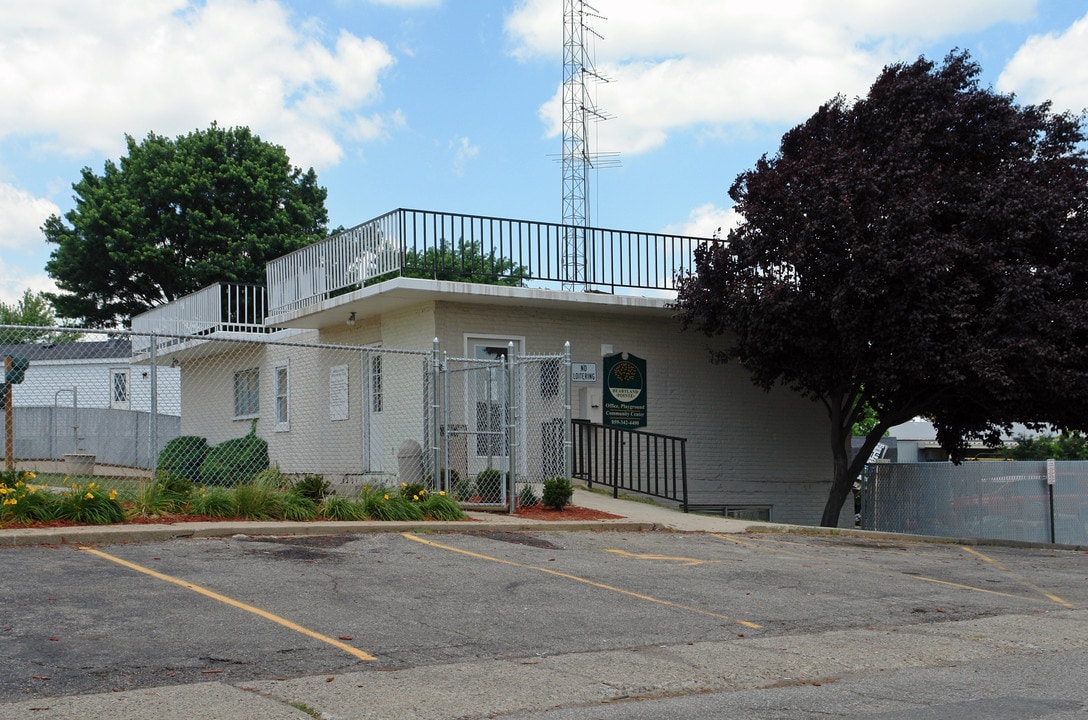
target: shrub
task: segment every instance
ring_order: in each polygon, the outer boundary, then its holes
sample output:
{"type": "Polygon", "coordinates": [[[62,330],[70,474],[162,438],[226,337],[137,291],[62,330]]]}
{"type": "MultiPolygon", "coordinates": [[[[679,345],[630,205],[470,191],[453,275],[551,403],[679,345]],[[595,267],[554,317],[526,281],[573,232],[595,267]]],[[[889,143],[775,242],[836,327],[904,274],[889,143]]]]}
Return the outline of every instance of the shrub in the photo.
{"type": "Polygon", "coordinates": [[[292,486],[292,480],[286,475],[281,472],[279,466],[275,465],[261,470],[255,474],[249,482],[262,487],[275,490],[285,490],[292,486]]]}
{"type": "Polygon", "coordinates": [[[346,498],[327,497],[319,508],[320,516],[330,520],[343,521],[358,521],[367,519],[366,507],[362,501],[353,501],[346,498]]]}
{"type": "Polygon", "coordinates": [[[331,486],[329,482],[325,481],[324,475],[308,475],[297,481],[292,490],[296,494],[302,497],[308,498],[316,503],[319,503],[331,494],[331,486]]]}
{"type": "Polygon", "coordinates": [[[175,475],[169,471],[157,470],[153,480],[142,485],[135,498],[135,509],[138,514],[147,515],[182,512],[188,504],[193,492],[193,484],[188,478],[175,475]]]}
{"type": "Polygon", "coordinates": [[[318,507],[316,502],[310,498],[295,494],[294,492],[282,493],[282,519],[290,521],[309,521],[318,518],[318,507]]]}
{"type": "Polygon", "coordinates": [[[30,484],[26,481],[35,479],[34,472],[14,471],[0,471],[0,521],[14,520],[20,522],[55,520],[58,509],[58,498],[53,492],[41,491],[39,487],[30,484]]]}
{"type": "Polygon", "coordinates": [[[459,504],[445,492],[441,491],[436,493],[428,493],[422,502],[422,509],[425,516],[434,520],[448,521],[465,519],[465,515],[459,504]]]}
{"type": "Polygon", "coordinates": [[[207,485],[230,486],[247,483],[261,471],[269,468],[268,442],[258,437],[252,429],[249,435],[225,441],[211,448],[200,468],[201,481],[207,485]]]}
{"type": "Polygon", "coordinates": [[[517,497],[517,505],[520,507],[533,507],[540,503],[540,499],[536,494],[532,485],[528,484],[523,484],[520,488],[517,497]]]}
{"type": "Polygon", "coordinates": [[[487,468],[479,473],[476,477],[476,491],[481,502],[489,503],[492,502],[498,502],[502,496],[502,491],[503,475],[499,470],[492,468],[487,468]]]}
{"type": "Polygon", "coordinates": [[[383,487],[374,487],[368,486],[363,488],[362,496],[360,501],[364,508],[366,519],[386,521],[407,521],[422,520],[424,516],[420,501],[407,497],[383,487]]]}
{"type": "Polygon", "coordinates": [[[543,494],[543,503],[546,507],[561,510],[569,503],[573,493],[573,489],[569,479],[561,476],[555,476],[544,481],[543,494]]]}
{"type": "Polygon", "coordinates": [[[421,483],[414,483],[410,484],[401,482],[398,495],[403,498],[413,499],[417,501],[428,492],[425,485],[421,483]]]}
{"type": "Polygon", "coordinates": [[[165,472],[180,478],[185,478],[196,484],[200,484],[200,469],[205,460],[210,448],[205,438],[197,436],[180,436],[170,440],[163,448],[157,460],[157,470],[165,472]]]}
{"type": "Polygon", "coordinates": [[[236,486],[233,491],[237,508],[238,515],[243,518],[255,520],[266,520],[283,518],[283,494],[275,489],[265,486],[249,482],[244,484],[236,486]]]}
{"type": "Polygon", "coordinates": [[[232,518],[239,516],[235,494],[223,488],[213,488],[209,489],[201,488],[193,496],[190,508],[190,512],[194,515],[221,518],[232,518]]]}
{"type": "Polygon", "coordinates": [[[117,491],[113,490],[108,493],[94,481],[84,485],[73,484],[59,496],[56,518],[90,524],[107,524],[121,522],[124,518],[124,511],[117,499],[117,491]]]}

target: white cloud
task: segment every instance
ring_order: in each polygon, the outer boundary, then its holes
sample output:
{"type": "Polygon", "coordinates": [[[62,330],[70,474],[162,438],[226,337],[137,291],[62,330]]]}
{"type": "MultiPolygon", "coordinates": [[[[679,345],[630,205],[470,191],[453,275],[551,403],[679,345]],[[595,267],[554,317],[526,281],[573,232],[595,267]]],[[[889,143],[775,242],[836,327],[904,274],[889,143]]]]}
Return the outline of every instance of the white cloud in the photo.
{"type": "Polygon", "coordinates": [[[996,88],[1004,92],[1015,92],[1021,100],[1036,103],[1049,99],[1053,101],[1055,110],[1079,113],[1088,108],[1088,14],[1062,33],[1031,37],[1019,50],[999,77],[996,88]]]}
{"type": "Polygon", "coordinates": [[[458,176],[463,175],[467,163],[475,159],[479,153],[479,146],[471,144],[469,138],[465,137],[460,137],[450,141],[449,148],[454,151],[453,168],[453,173],[458,176]]]}
{"type": "Polygon", "coordinates": [[[152,3],[120,3],[113,0],[37,0],[6,16],[0,31],[0,94],[7,99],[0,107],[0,136],[27,136],[47,150],[78,156],[94,152],[116,157],[123,149],[124,132],[139,138],[151,131],[167,135],[182,134],[218,121],[221,126],[246,125],[266,139],[285,146],[297,166],[328,166],[337,163],[343,152],[341,134],[357,126],[364,108],[381,98],[380,76],[395,60],[383,43],[342,31],[331,44],[314,21],[293,16],[274,0],[162,0],[152,3]]]}
{"type": "Polygon", "coordinates": [[[38,250],[44,243],[44,237],[40,229],[49,215],[61,213],[59,207],[49,200],[37,197],[10,184],[0,182],[0,249],[21,251],[38,250]]]}
{"type": "Polygon", "coordinates": [[[372,4],[396,7],[402,9],[428,8],[441,6],[442,0],[369,0],[372,4]]]}
{"type": "Polygon", "coordinates": [[[706,203],[691,210],[688,216],[684,222],[666,227],[663,232],[678,235],[703,238],[724,237],[740,222],[740,215],[732,208],[727,209],[716,206],[712,203],[706,203]]]}
{"type": "MultiPolygon", "coordinates": [[[[850,97],[863,95],[882,67],[892,61],[913,59],[926,43],[958,33],[981,30],[1003,21],[1023,21],[1032,14],[1036,0],[920,0],[910,3],[875,3],[870,0],[769,0],[759,3],[707,3],[703,0],[597,0],[593,4],[606,19],[591,22],[605,39],[594,43],[592,50],[597,70],[614,82],[595,85],[598,107],[614,118],[599,124],[599,150],[636,154],[662,145],[671,132],[683,128],[729,124],[800,122],[822,103],[840,93],[850,97]]],[[[545,58],[552,63],[562,55],[561,4],[555,0],[525,0],[507,17],[505,27],[515,57],[524,60],[545,58]]],[[[561,95],[559,91],[539,109],[549,136],[561,133],[561,95]]]]}

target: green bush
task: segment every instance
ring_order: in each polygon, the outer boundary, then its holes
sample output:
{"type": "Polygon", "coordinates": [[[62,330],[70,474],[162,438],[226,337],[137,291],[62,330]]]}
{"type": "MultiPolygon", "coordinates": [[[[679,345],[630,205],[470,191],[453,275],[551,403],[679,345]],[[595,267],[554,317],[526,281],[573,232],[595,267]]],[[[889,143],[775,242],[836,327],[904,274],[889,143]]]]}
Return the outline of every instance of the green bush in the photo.
{"type": "Polygon", "coordinates": [[[544,481],[543,494],[543,503],[546,507],[561,511],[569,503],[573,493],[573,488],[569,479],[561,476],[555,476],[544,481]]]}
{"type": "Polygon", "coordinates": [[[192,482],[189,478],[177,475],[162,469],[156,471],[154,478],[151,482],[142,485],[136,494],[134,502],[136,514],[147,515],[155,515],[165,513],[176,513],[183,512],[191,499],[194,487],[192,482]]]}
{"type": "Polygon", "coordinates": [[[173,476],[187,479],[196,484],[201,484],[200,471],[210,449],[206,439],[198,436],[180,436],[170,440],[163,448],[157,460],[157,470],[168,473],[173,476]]]}
{"type": "Polygon", "coordinates": [[[287,492],[283,494],[282,515],[282,519],[290,521],[309,521],[318,518],[318,506],[316,502],[310,498],[295,494],[294,492],[287,492]]]}
{"type": "Polygon", "coordinates": [[[288,476],[281,472],[279,466],[275,465],[264,469],[256,473],[250,481],[253,484],[263,487],[275,490],[286,490],[292,486],[292,481],[288,476]]]}
{"type": "Polygon", "coordinates": [[[518,507],[533,507],[540,503],[540,499],[536,494],[532,485],[528,484],[523,484],[518,491],[517,500],[518,507]]]}
{"type": "Polygon", "coordinates": [[[11,520],[20,522],[43,521],[51,521],[56,519],[59,508],[58,496],[41,486],[29,485],[28,481],[35,479],[35,473],[27,471],[9,470],[11,471],[0,471],[0,497],[3,501],[0,505],[0,522],[11,520]]]}
{"type": "Polygon", "coordinates": [[[480,502],[489,503],[499,502],[502,496],[503,473],[494,468],[487,468],[479,473],[476,477],[476,492],[479,497],[480,502]]]}
{"type": "Polygon", "coordinates": [[[427,493],[422,503],[422,509],[425,517],[435,520],[442,521],[460,520],[465,518],[465,514],[458,503],[448,495],[443,492],[427,493]]]}
{"type": "Polygon", "coordinates": [[[117,490],[108,493],[100,486],[93,481],[85,485],[72,484],[69,489],[59,495],[56,515],[57,519],[69,520],[74,522],[92,524],[109,524],[121,522],[124,518],[124,511],[117,498],[117,490]]]}
{"type": "Polygon", "coordinates": [[[200,468],[201,480],[203,484],[215,486],[232,486],[248,483],[260,472],[269,468],[268,446],[266,441],[258,437],[252,432],[246,436],[225,441],[211,448],[200,468]]]}
{"type": "Polygon", "coordinates": [[[193,495],[190,511],[193,515],[220,518],[233,518],[239,515],[235,494],[225,488],[216,488],[208,489],[202,488],[193,495]]]}
{"type": "Polygon", "coordinates": [[[362,501],[355,501],[345,498],[327,497],[321,505],[319,511],[320,516],[329,520],[342,521],[358,521],[367,519],[366,507],[362,501]]]}
{"type": "Polygon", "coordinates": [[[292,492],[300,496],[311,500],[318,504],[331,494],[331,484],[325,480],[323,475],[317,474],[315,475],[308,475],[297,481],[293,487],[292,492]]]}

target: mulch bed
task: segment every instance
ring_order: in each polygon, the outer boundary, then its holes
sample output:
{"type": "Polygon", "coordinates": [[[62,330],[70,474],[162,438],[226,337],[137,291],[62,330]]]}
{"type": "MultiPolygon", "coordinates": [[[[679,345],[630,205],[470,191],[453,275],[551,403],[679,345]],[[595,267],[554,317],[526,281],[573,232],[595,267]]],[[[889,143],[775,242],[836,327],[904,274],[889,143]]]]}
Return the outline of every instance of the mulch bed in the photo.
{"type": "MultiPolygon", "coordinates": [[[[541,506],[519,507],[514,515],[522,518],[547,521],[565,521],[622,519],[622,516],[575,506],[567,505],[561,512],[541,506]]],[[[245,521],[245,518],[219,518],[207,516],[179,515],[163,515],[153,517],[139,516],[128,519],[121,525],[170,524],[192,522],[216,522],[245,521]]],[[[45,522],[37,521],[26,523],[0,523],[0,529],[43,528],[58,528],[88,526],[86,524],[63,520],[45,522]]]]}

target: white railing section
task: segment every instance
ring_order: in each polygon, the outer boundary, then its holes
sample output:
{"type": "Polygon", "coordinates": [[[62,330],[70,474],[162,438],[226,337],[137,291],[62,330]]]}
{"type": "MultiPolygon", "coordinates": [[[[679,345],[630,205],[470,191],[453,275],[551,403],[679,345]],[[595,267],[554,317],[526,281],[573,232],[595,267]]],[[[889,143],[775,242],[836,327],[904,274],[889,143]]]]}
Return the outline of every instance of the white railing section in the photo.
{"type": "Polygon", "coordinates": [[[161,335],[156,346],[162,348],[177,343],[176,336],[208,335],[217,332],[267,332],[264,322],[267,312],[266,292],[264,287],[256,285],[216,283],[164,305],[159,306],[132,318],[133,338],[133,354],[150,350],[151,335],[161,335]]]}
{"type": "Polygon", "coordinates": [[[403,257],[403,248],[397,228],[400,213],[393,212],[360,225],[271,261],[265,266],[270,308],[276,313],[297,309],[326,298],[333,292],[345,288],[364,285],[369,280],[400,271],[403,257]]]}

